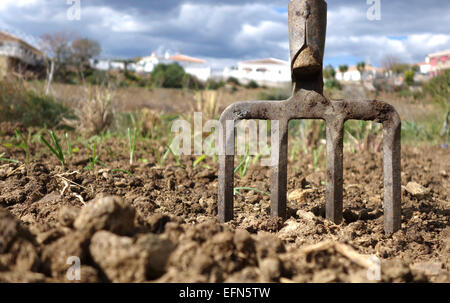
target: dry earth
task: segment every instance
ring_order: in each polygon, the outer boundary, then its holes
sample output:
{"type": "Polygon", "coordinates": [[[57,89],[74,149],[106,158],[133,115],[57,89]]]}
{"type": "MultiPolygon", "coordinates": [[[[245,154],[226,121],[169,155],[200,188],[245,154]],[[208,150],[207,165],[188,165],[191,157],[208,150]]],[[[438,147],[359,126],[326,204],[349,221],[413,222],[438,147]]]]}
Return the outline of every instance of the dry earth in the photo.
{"type": "MultiPolygon", "coordinates": [[[[76,157],[63,169],[54,158],[43,155],[27,167],[13,163],[0,165],[0,282],[67,282],[68,258],[74,256],[81,260],[81,282],[366,282],[376,259],[369,256],[377,256],[381,261],[381,282],[450,282],[450,219],[449,187],[450,159],[449,152],[439,147],[403,147],[402,155],[403,214],[401,230],[390,236],[383,233],[382,180],[382,153],[345,153],[344,223],[337,225],[324,219],[324,170],[314,171],[311,156],[303,155],[300,162],[289,163],[288,182],[289,197],[288,208],[289,220],[283,221],[269,216],[269,196],[245,190],[235,200],[235,220],[226,224],[217,223],[217,164],[209,160],[193,170],[193,158],[183,158],[179,168],[171,158],[159,169],[154,158],[130,167],[124,153],[118,151],[113,160],[104,150],[100,158],[110,168],[98,167],[92,171],[83,170],[89,159],[76,157]],[[128,169],[134,176],[121,171],[115,171],[109,168],[128,169]]],[[[268,170],[254,164],[244,178],[236,177],[236,186],[249,186],[267,192],[269,188],[268,170]]],[[[0,148],[10,158],[24,158],[19,150],[0,148]]],[[[111,142],[112,148],[121,148],[111,142]]]]}

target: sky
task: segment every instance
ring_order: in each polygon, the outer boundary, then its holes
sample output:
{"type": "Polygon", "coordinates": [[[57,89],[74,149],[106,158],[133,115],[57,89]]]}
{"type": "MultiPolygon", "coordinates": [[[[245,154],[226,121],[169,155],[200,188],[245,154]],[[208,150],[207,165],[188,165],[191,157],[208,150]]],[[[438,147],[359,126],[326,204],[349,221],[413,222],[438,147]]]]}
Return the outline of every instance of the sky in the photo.
{"type": "MultiPolygon", "coordinates": [[[[288,20],[287,7],[290,0],[104,0],[0,0],[0,29],[14,33],[36,45],[43,34],[65,31],[82,37],[98,40],[102,47],[101,58],[130,58],[148,56],[154,51],[163,53],[167,50],[205,59],[213,65],[220,67],[234,64],[239,61],[272,57],[289,61],[288,20]],[[76,2],[80,3],[80,20],[70,20],[70,14],[76,6],[76,2]]],[[[328,20],[325,57],[324,63],[336,66],[343,64],[352,65],[363,60],[380,67],[385,55],[393,55],[405,63],[416,63],[424,61],[426,54],[450,48],[450,0],[328,0],[328,20]],[[368,17],[368,11],[374,13],[380,20],[368,17]]]]}

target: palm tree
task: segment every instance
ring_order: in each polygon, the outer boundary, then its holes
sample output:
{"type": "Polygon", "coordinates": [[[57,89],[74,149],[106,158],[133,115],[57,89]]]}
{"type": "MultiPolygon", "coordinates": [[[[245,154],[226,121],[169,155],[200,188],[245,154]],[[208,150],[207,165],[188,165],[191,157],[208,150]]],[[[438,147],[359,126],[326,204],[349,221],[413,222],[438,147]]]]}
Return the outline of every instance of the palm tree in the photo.
{"type": "Polygon", "coordinates": [[[364,61],[362,61],[357,64],[357,69],[360,73],[361,77],[361,85],[363,82],[363,75],[365,70],[366,64],[364,61]]]}
{"type": "Polygon", "coordinates": [[[345,80],[344,74],[348,71],[348,65],[340,65],[339,68],[338,68],[341,75],[341,80],[345,80]]]}
{"type": "Polygon", "coordinates": [[[348,71],[348,65],[340,65],[339,67],[339,71],[343,74],[348,71]]]}

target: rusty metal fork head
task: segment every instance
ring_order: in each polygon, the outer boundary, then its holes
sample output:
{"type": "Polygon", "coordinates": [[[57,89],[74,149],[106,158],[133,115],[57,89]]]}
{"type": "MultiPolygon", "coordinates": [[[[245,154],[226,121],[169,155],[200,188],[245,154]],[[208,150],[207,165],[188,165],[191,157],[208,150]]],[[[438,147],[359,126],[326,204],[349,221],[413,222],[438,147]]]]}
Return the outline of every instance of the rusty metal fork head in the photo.
{"type": "Polygon", "coordinates": [[[374,121],[383,124],[384,180],[384,213],[386,233],[392,233],[401,228],[401,202],[400,157],[401,121],[395,109],[385,102],[374,100],[328,100],[323,95],[323,60],[325,44],[327,5],[324,0],[291,0],[289,7],[289,24],[292,78],[294,88],[292,97],[284,101],[257,101],[237,102],[225,109],[220,119],[222,129],[219,150],[218,216],[222,223],[233,219],[234,170],[235,124],[238,120],[251,119],[272,120],[277,127],[272,127],[272,148],[271,187],[271,215],[286,218],[287,162],[288,132],[288,122],[293,119],[320,119],[326,121],[327,156],[326,191],[326,217],[338,224],[342,221],[343,199],[343,135],[344,123],[348,120],[359,120],[374,121]]]}

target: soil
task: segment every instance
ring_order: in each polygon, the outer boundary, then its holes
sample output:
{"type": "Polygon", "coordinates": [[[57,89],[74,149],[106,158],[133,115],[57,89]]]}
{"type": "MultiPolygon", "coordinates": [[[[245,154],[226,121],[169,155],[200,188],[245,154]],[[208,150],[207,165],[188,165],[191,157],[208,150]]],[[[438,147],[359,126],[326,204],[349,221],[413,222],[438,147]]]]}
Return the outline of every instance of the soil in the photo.
{"type": "MultiPolygon", "coordinates": [[[[255,191],[242,191],[235,199],[235,220],[221,225],[217,220],[217,164],[211,158],[193,168],[194,156],[181,159],[181,168],[170,156],[161,168],[151,153],[151,147],[139,147],[137,159],[146,157],[147,161],[130,166],[125,147],[111,141],[109,152],[104,147],[100,158],[108,168],[97,165],[93,171],[84,169],[90,159],[82,157],[88,152],[80,152],[63,168],[53,156],[41,154],[27,166],[15,163],[0,164],[0,282],[70,282],[74,275],[72,264],[79,258],[81,267],[80,282],[370,282],[371,260],[381,260],[381,282],[450,282],[450,203],[449,194],[450,154],[440,147],[419,147],[403,146],[402,155],[402,229],[391,236],[383,232],[383,191],[382,154],[365,151],[354,153],[346,152],[344,166],[344,223],[336,225],[324,218],[325,190],[323,168],[314,170],[312,156],[301,154],[299,161],[289,161],[288,182],[288,220],[270,217],[269,196],[255,191]],[[422,194],[411,194],[405,189],[408,182],[416,182],[425,188],[422,194]]],[[[263,192],[269,192],[269,170],[256,164],[251,166],[246,176],[236,175],[235,186],[255,188],[263,192]]],[[[23,159],[25,155],[18,149],[0,147],[5,158],[23,159]]]]}

